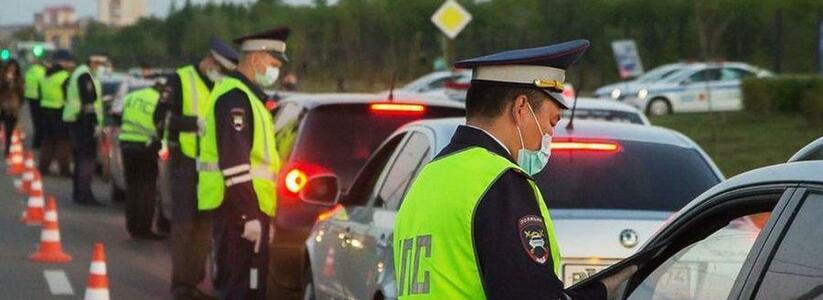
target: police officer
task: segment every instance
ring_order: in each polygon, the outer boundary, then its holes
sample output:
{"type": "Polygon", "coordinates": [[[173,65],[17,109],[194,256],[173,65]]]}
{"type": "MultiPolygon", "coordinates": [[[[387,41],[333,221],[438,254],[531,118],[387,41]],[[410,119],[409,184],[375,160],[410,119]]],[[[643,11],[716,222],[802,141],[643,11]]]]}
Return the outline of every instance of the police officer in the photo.
{"type": "Polygon", "coordinates": [[[24,74],[24,97],[27,101],[29,105],[29,111],[31,116],[34,133],[33,141],[32,145],[34,149],[39,149],[40,143],[42,139],[40,125],[40,83],[46,74],[46,67],[39,56],[32,56],[31,64],[24,74]]]}
{"type": "Polygon", "coordinates": [[[126,95],[122,115],[122,123],[119,137],[122,153],[126,184],[126,228],[132,238],[141,239],[157,240],[163,238],[152,231],[152,223],[156,205],[156,182],[158,174],[158,152],[160,148],[160,138],[163,131],[163,123],[167,109],[166,103],[161,101],[161,95],[165,90],[164,80],[158,80],[154,86],[136,90],[126,95]]]}
{"type": "Polygon", "coordinates": [[[65,105],[62,115],[62,120],[68,124],[72,147],[72,155],[74,159],[73,188],[72,196],[75,203],[83,205],[102,206],[95,198],[91,189],[91,185],[94,173],[97,153],[97,138],[103,126],[102,87],[97,78],[105,72],[108,62],[108,57],[100,52],[89,55],[86,64],[81,65],[74,69],[68,82],[65,105]]]}
{"type": "Polygon", "coordinates": [[[68,138],[68,129],[62,118],[62,112],[66,96],[70,73],[76,67],[74,58],[69,51],[61,49],[54,52],[52,56],[53,65],[48,69],[40,85],[40,107],[42,139],[41,144],[40,158],[38,168],[41,174],[45,175],[49,173],[52,160],[57,156],[60,174],[64,176],[70,176],[71,145],[68,138]]]}
{"type": "Polygon", "coordinates": [[[215,287],[220,299],[265,299],[266,289],[269,233],[276,206],[275,180],[279,165],[271,115],[264,104],[268,97],[261,88],[272,87],[278,77],[280,67],[285,61],[286,39],[290,31],[286,26],[235,39],[243,54],[236,70],[217,83],[210,96],[211,104],[206,120],[206,132],[201,143],[199,168],[198,198],[200,210],[214,210],[214,236],[217,272],[215,287]]]}
{"type": "Polygon", "coordinates": [[[167,140],[170,160],[170,182],[172,199],[172,219],[171,242],[172,273],[171,288],[175,299],[201,299],[207,296],[196,287],[205,279],[205,266],[211,247],[211,219],[209,213],[199,213],[197,207],[197,177],[196,159],[199,152],[201,134],[205,133],[205,121],[209,98],[214,83],[236,67],[239,57],[239,53],[221,40],[213,38],[208,53],[199,61],[179,68],[169,79],[170,95],[170,111],[167,140]]]}
{"type": "Polygon", "coordinates": [[[553,129],[567,105],[561,95],[566,68],[578,60],[589,46],[589,41],[578,40],[544,47],[509,51],[457,62],[454,67],[475,69],[466,102],[467,124],[458,128],[449,145],[421,171],[404,200],[396,218],[394,244],[394,257],[399,299],[602,299],[632,272],[631,267],[603,282],[574,292],[565,290],[560,279],[560,255],[547,205],[532,176],[542,170],[549,158],[553,129]]]}

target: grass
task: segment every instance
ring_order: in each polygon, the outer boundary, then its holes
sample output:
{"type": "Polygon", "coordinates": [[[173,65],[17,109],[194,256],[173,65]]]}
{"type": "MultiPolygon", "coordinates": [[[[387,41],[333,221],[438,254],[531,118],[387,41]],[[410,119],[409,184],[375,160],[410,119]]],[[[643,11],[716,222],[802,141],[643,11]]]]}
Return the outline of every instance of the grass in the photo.
{"type": "Polygon", "coordinates": [[[810,127],[800,114],[780,114],[760,115],[744,111],[709,114],[705,113],[679,114],[650,118],[654,125],[670,128],[681,132],[695,141],[708,153],[727,177],[731,177],[740,173],[760,167],[784,162],[803,146],[823,135],[823,127],[810,127]]]}

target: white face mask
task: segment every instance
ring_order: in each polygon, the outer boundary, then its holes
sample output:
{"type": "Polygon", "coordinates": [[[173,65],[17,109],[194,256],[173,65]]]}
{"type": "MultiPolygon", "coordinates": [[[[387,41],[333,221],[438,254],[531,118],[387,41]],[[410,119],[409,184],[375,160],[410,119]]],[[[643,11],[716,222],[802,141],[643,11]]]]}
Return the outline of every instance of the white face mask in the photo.
{"type": "Polygon", "coordinates": [[[102,76],[106,74],[107,73],[107,69],[106,66],[99,66],[94,69],[94,71],[96,76],[102,76]]]}
{"type": "Polygon", "coordinates": [[[279,76],[280,69],[276,67],[267,66],[264,74],[256,74],[255,79],[256,83],[263,87],[270,87],[274,85],[279,76]]]}
{"type": "Polygon", "coordinates": [[[216,82],[223,78],[223,74],[216,70],[209,70],[206,75],[212,82],[216,82]]]}

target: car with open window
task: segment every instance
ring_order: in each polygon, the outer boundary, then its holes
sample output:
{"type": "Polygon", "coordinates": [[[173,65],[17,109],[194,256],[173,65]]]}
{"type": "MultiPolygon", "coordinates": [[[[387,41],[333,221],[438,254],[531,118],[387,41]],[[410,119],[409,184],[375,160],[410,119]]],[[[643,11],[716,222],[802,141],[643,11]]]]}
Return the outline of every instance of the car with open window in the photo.
{"type": "MultiPolygon", "coordinates": [[[[568,286],[630,255],[652,235],[666,219],[692,199],[724,178],[713,162],[693,141],[674,131],[652,126],[575,119],[573,129],[567,128],[568,122],[563,120],[556,128],[552,143],[552,156],[548,165],[536,178],[552,215],[563,259],[561,278],[568,286]]],[[[392,244],[395,216],[411,183],[420,170],[448,144],[457,127],[466,121],[461,118],[419,121],[405,126],[389,137],[362,168],[346,193],[340,194],[336,177],[320,174],[309,179],[301,199],[311,203],[324,203],[335,208],[320,215],[306,242],[304,296],[308,299],[385,299],[396,297],[392,244]]]]}

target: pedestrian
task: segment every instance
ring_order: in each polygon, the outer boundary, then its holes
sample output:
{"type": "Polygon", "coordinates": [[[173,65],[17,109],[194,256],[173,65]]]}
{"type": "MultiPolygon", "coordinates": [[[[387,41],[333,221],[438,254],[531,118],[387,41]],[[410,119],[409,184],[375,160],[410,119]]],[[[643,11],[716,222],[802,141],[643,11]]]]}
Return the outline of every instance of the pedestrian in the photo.
{"type": "Polygon", "coordinates": [[[210,93],[216,81],[235,68],[240,55],[223,41],[215,38],[211,42],[210,49],[200,60],[179,68],[169,78],[169,111],[167,140],[169,155],[170,188],[172,197],[171,232],[171,257],[172,263],[171,288],[174,299],[205,299],[209,298],[197,287],[206,277],[206,263],[212,248],[212,226],[210,213],[202,213],[198,211],[197,194],[198,175],[196,161],[205,127],[205,121],[210,93]]]}
{"type": "Polygon", "coordinates": [[[24,74],[25,81],[24,96],[29,106],[29,111],[34,132],[33,135],[32,147],[35,149],[39,149],[42,138],[40,114],[40,84],[45,76],[47,68],[40,56],[32,56],[31,64],[24,74]]]}
{"type": "Polygon", "coordinates": [[[0,100],[0,116],[5,132],[4,155],[8,156],[11,143],[12,134],[17,125],[19,117],[19,112],[23,103],[24,83],[21,73],[19,63],[14,59],[10,59],[0,70],[0,100]]]}
{"type": "Polygon", "coordinates": [[[126,185],[126,228],[132,238],[137,239],[160,240],[161,236],[152,231],[152,223],[156,208],[158,165],[158,152],[160,148],[160,138],[164,129],[163,124],[168,106],[160,99],[168,99],[160,96],[166,89],[164,80],[158,80],[155,85],[134,91],[126,95],[122,115],[122,122],[119,137],[122,154],[126,185]]]}
{"type": "Polygon", "coordinates": [[[68,124],[72,146],[74,162],[73,185],[72,197],[74,202],[81,205],[102,206],[103,204],[97,201],[92,191],[91,186],[94,174],[98,147],[97,138],[101,133],[103,124],[102,87],[97,78],[105,73],[108,63],[108,57],[101,52],[95,52],[88,57],[86,63],[79,66],[72,71],[67,87],[66,100],[61,119],[68,124]]]}
{"type": "Polygon", "coordinates": [[[52,56],[53,65],[47,69],[46,74],[40,84],[40,110],[42,138],[38,168],[41,174],[45,175],[49,174],[52,161],[56,158],[58,162],[60,175],[66,177],[70,176],[71,145],[68,136],[68,129],[62,118],[62,114],[66,96],[66,90],[71,72],[76,66],[74,58],[68,50],[60,49],[54,52],[52,56]]]}
{"type": "Polygon", "coordinates": [[[264,103],[269,99],[262,89],[273,87],[278,78],[280,68],[286,61],[286,39],[291,31],[286,26],[235,39],[243,53],[236,70],[217,83],[210,96],[210,105],[205,122],[206,132],[201,142],[198,190],[199,209],[214,212],[214,237],[217,272],[215,282],[218,299],[265,299],[269,257],[268,252],[272,222],[277,205],[275,183],[279,163],[271,114],[264,103]]]}
{"type": "Polygon", "coordinates": [[[413,183],[396,216],[394,243],[394,259],[399,299],[605,299],[614,294],[617,284],[629,277],[635,268],[630,267],[599,284],[573,292],[564,290],[560,275],[560,254],[547,204],[551,204],[551,198],[544,201],[533,177],[544,168],[550,157],[552,129],[560,119],[562,110],[568,108],[562,95],[566,69],[578,60],[590,45],[585,39],[543,47],[509,51],[457,62],[454,67],[473,69],[473,77],[466,101],[467,120],[465,126],[460,126],[447,146],[422,170],[413,183]]]}

